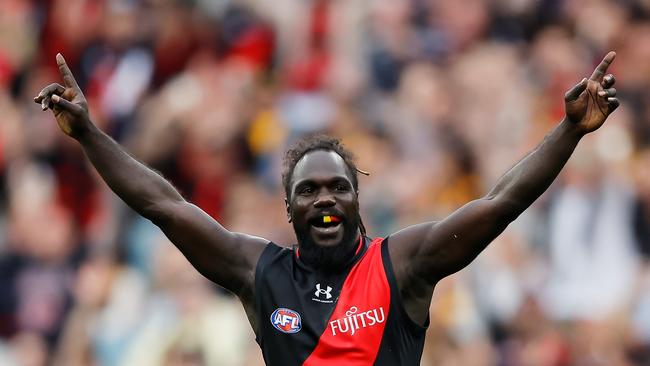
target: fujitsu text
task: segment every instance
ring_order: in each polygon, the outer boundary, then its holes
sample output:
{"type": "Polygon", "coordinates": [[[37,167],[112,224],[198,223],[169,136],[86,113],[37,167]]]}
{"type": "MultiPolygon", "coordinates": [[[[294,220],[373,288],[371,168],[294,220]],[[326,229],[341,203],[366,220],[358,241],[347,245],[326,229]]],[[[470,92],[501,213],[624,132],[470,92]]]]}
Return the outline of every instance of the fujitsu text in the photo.
{"type": "Polygon", "coordinates": [[[385,322],[385,316],[383,306],[377,309],[373,309],[366,311],[360,312],[359,313],[357,307],[352,306],[346,313],[346,317],[338,319],[329,322],[330,327],[333,337],[338,334],[351,332],[349,333],[353,335],[360,329],[373,326],[385,322]]]}

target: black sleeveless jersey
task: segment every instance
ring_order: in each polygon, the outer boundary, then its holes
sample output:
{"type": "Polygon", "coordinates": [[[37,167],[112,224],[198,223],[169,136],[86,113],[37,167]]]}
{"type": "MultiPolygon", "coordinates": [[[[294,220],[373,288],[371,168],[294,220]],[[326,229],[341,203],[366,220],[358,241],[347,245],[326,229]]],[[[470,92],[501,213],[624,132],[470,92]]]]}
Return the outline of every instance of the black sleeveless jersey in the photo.
{"type": "Polygon", "coordinates": [[[261,348],[265,362],[270,366],[288,366],[301,365],[324,366],[399,365],[419,365],[422,353],[426,328],[414,323],[405,312],[397,286],[390,259],[386,239],[373,239],[363,238],[350,266],[342,273],[326,276],[313,271],[299,259],[296,250],[282,247],[270,243],[261,256],[256,268],[255,289],[256,312],[258,328],[256,339],[261,348]]]}

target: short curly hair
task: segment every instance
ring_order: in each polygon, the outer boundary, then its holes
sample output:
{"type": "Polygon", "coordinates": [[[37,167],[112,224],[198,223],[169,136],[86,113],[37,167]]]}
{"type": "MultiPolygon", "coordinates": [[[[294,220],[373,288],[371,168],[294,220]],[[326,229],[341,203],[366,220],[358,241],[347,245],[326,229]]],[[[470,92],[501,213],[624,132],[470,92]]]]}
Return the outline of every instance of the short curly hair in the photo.
{"type": "Polygon", "coordinates": [[[287,151],[284,157],[282,175],[282,181],[287,199],[290,199],[291,180],[295,167],[300,159],[309,152],[318,150],[331,151],[337,153],[344,161],[348,169],[352,182],[354,190],[358,191],[358,171],[354,161],[354,157],[352,153],[344,147],[339,139],[323,134],[313,134],[304,136],[294,143],[287,151]]]}

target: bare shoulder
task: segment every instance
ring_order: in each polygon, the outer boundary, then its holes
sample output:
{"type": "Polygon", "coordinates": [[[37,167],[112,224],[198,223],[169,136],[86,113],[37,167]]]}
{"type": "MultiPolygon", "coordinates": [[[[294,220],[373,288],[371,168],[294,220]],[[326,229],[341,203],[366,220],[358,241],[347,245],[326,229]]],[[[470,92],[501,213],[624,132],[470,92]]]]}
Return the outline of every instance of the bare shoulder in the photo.
{"type": "Polygon", "coordinates": [[[430,235],[432,231],[438,223],[438,221],[432,221],[430,222],[426,222],[406,227],[390,235],[390,239],[388,245],[392,257],[394,254],[398,256],[405,254],[406,255],[411,255],[413,251],[417,251],[418,247],[424,242],[425,242],[430,235]]]}
{"type": "Polygon", "coordinates": [[[387,244],[394,275],[399,290],[404,303],[404,308],[411,319],[419,324],[424,324],[428,313],[429,306],[433,291],[433,282],[428,281],[422,270],[422,263],[426,254],[426,250],[432,234],[439,222],[426,222],[407,227],[391,235],[387,244]]]}
{"type": "Polygon", "coordinates": [[[241,249],[242,253],[251,263],[253,267],[255,267],[260,257],[265,249],[271,242],[270,240],[261,237],[243,233],[237,232],[232,232],[234,242],[237,247],[241,249]]]}
{"type": "Polygon", "coordinates": [[[217,284],[237,294],[253,286],[255,270],[260,256],[270,241],[260,237],[239,232],[229,231],[213,218],[194,204],[184,201],[177,201],[158,208],[165,213],[157,216],[163,218],[154,223],[160,227],[174,245],[178,247],[198,271],[217,284]]]}
{"type": "Polygon", "coordinates": [[[398,231],[390,235],[388,242],[388,249],[395,274],[399,283],[405,272],[410,272],[408,269],[423,247],[428,241],[431,234],[438,222],[432,221],[409,226],[398,231]]]}

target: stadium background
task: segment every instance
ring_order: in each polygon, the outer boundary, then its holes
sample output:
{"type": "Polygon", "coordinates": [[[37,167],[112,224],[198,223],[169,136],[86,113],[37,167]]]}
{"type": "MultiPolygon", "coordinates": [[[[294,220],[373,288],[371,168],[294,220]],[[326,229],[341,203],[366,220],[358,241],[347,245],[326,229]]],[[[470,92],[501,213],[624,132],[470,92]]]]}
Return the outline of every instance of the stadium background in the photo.
{"type": "Polygon", "coordinates": [[[51,114],[42,112],[32,99],[43,86],[60,80],[53,56],[62,51],[87,96],[93,120],[143,162],[162,172],[189,198],[230,229],[260,235],[283,244],[296,240],[285,216],[280,176],[282,151],[299,135],[322,130],[340,137],[356,155],[359,167],[372,173],[360,179],[362,213],[370,233],[380,237],[406,225],[443,217],[461,204],[486,192],[499,176],[536,145],[563,115],[563,92],[589,73],[608,49],[619,53],[610,71],[616,74],[621,106],[599,131],[585,139],[553,186],[468,268],[438,284],[422,365],[649,365],[650,357],[650,1],[560,0],[273,0],[40,0],[0,0],[0,365],[261,365],[259,352],[241,308],[234,298],[202,278],[150,223],[138,217],[110,193],[84,159],[77,145],[58,131],[51,114]]]}

